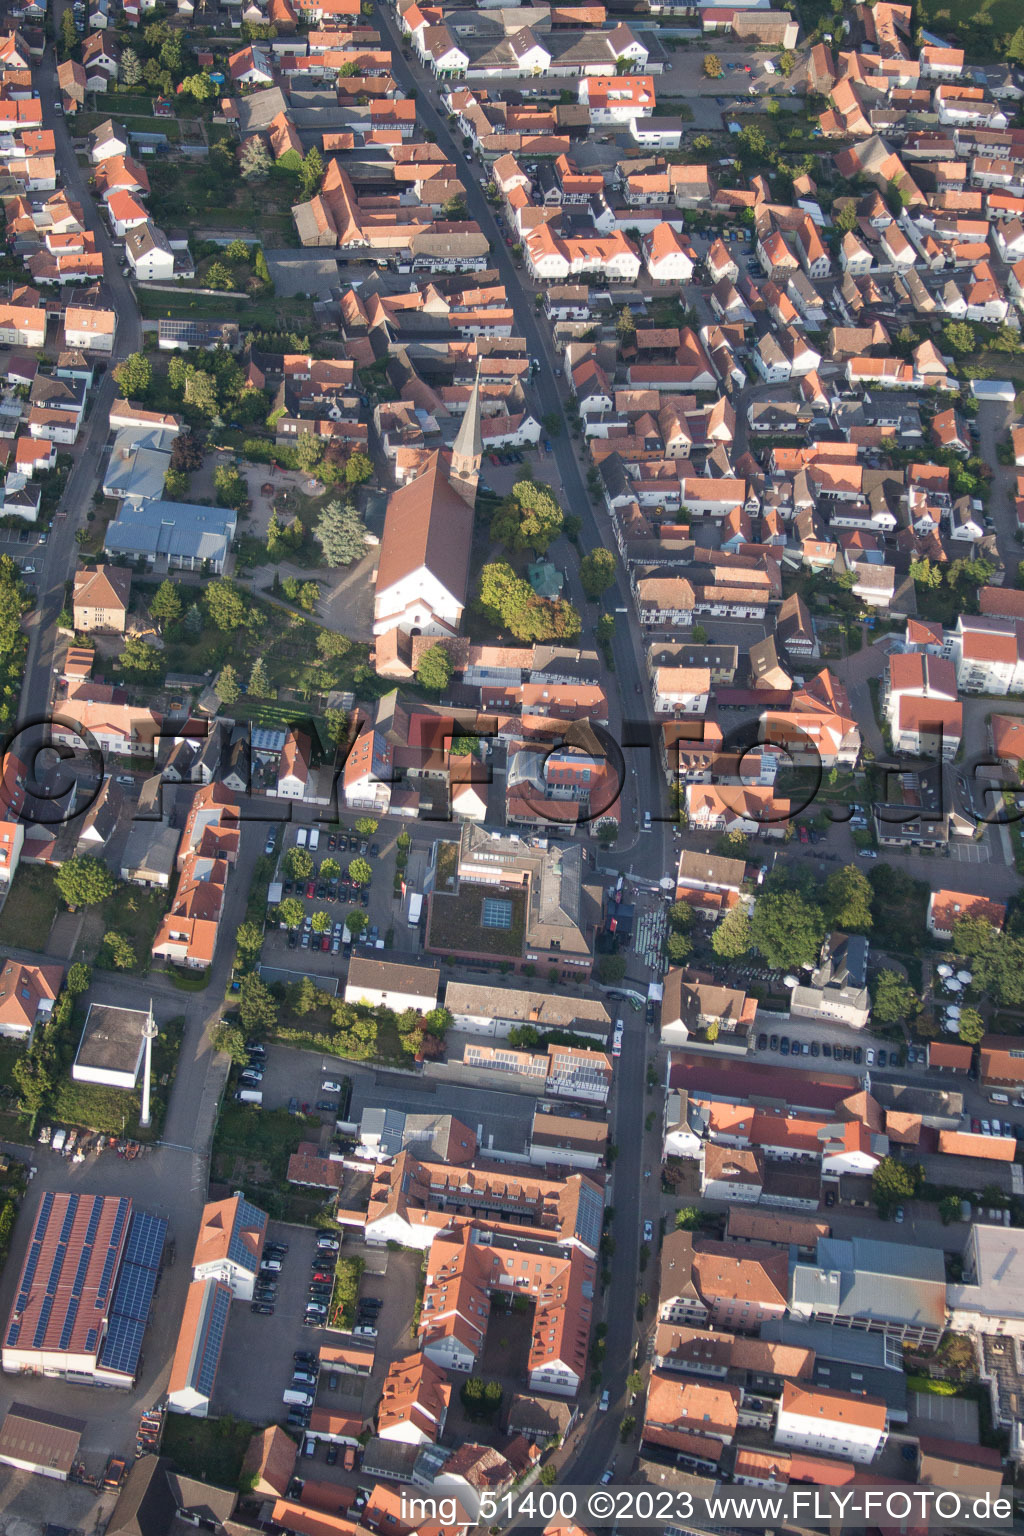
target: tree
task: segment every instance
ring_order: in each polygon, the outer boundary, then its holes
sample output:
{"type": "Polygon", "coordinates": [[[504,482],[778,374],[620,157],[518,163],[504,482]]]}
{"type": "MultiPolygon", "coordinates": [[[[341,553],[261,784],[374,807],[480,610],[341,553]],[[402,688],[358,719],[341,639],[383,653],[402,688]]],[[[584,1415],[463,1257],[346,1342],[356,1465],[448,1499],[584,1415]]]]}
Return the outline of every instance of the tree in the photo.
{"type": "Polygon", "coordinates": [[[70,997],[74,998],[85,992],[91,984],[91,972],[88,966],[81,962],[76,962],[69,967],[65,983],[65,990],[70,997]]]}
{"type": "Polygon", "coordinates": [[[165,625],[176,623],[182,616],[182,602],[178,587],[170,578],[166,578],[159,586],[150,603],[150,615],[162,629],[165,625]]]}
{"type": "Polygon", "coordinates": [[[172,444],[170,461],[173,468],[189,472],[195,471],[201,468],[204,456],[202,447],[199,441],[191,430],[177,434],[172,444]]]}
{"type": "Polygon", "coordinates": [[[636,325],[634,316],[628,305],[624,305],[620,310],[616,320],[616,330],[619,340],[628,343],[634,339],[636,334],[636,325]]]}
{"type": "Polygon", "coordinates": [[[580,575],[585,594],[592,600],[598,600],[604,591],[613,585],[615,578],[615,557],[605,548],[591,550],[582,560],[580,566],[580,575]]]}
{"type": "Polygon", "coordinates": [[[144,353],[139,352],[128,355],[114,370],[114,375],[122,397],[137,401],[145,400],[152,384],[152,367],[149,359],[144,353]]]}
{"type": "Polygon", "coordinates": [[[848,933],[867,933],[872,926],[871,904],[873,893],[870,883],[866,877],[856,866],[847,865],[831,874],[825,882],[824,899],[826,922],[830,928],[837,928],[848,933]]]}
{"type": "Polygon", "coordinates": [[[960,1040],[964,1043],[970,1045],[979,1044],[985,1033],[984,1021],[979,1011],[972,1007],[963,1007],[958,1022],[958,1032],[960,1040]]]}
{"type": "Polygon", "coordinates": [[[125,640],[119,659],[119,666],[126,671],[147,674],[159,672],[162,666],[160,654],[155,647],[151,646],[140,636],[132,635],[125,640]]]}
{"type": "Polygon", "coordinates": [[[853,200],[849,200],[839,209],[834,218],[834,224],[841,233],[851,233],[856,226],[858,218],[856,204],[853,200]]]}
{"type": "Polygon", "coordinates": [[[119,70],[119,82],[130,90],[141,84],[143,76],[142,64],[137,51],[129,46],[122,49],[119,70]]]}
{"type": "Polygon", "coordinates": [[[186,375],[183,393],[184,404],[190,405],[203,416],[211,419],[218,414],[218,403],[216,381],[211,374],[203,370],[194,369],[186,375]]]}
{"type": "Polygon", "coordinates": [[[959,1220],[961,1212],[961,1200],[959,1195],[951,1192],[945,1195],[940,1199],[938,1208],[940,1217],[944,1225],[948,1225],[952,1222],[959,1220]]]}
{"type": "Polygon", "coordinates": [[[183,632],[190,641],[194,642],[201,637],[204,626],[202,611],[198,603],[193,601],[185,611],[182,621],[183,632]]]}
{"type": "Polygon", "coordinates": [[[375,818],[368,816],[358,818],[354,825],[356,831],[361,838],[368,838],[373,836],[377,832],[379,823],[375,818]]]}
{"type": "Polygon", "coordinates": [[[181,82],[181,89],[198,101],[205,101],[211,99],[216,93],[217,87],[211,78],[208,72],[204,70],[183,78],[181,82]]]}
{"type": "Polygon", "coordinates": [[[378,1026],[376,1017],[368,1011],[334,1000],[332,1004],[332,1020],[336,1029],[335,1044],[341,1054],[357,1060],[364,1060],[376,1055],[378,1026]]]}
{"type": "Polygon", "coordinates": [[[288,896],[282,900],[277,909],[277,917],[279,922],[284,923],[289,930],[294,930],[301,926],[304,919],[305,911],[303,903],[298,897],[288,896]]]}
{"type": "Polygon", "coordinates": [[[235,263],[249,261],[249,247],[244,240],[236,237],[227,247],[225,251],[225,257],[235,263]]]}
{"type": "Polygon", "coordinates": [[[270,285],[272,280],[263,250],[261,246],[257,246],[252,259],[253,271],[256,278],[264,284],[270,285]]]}
{"type": "Polygon", "coordinates": [[[521,481],[516,483],[492,521],[490,530],[491,536],[513,551],[529,551],[539,556],[544,554],[550,545],[563,531],[564,521],[562,511],[549,489],[529,481],[521,481]]]}
{"type": "Polygon", "coordinates": [[[347,871],[349,880],[359,886],[369,885],[372,879],[372,870],[365,858],[357,857],[349,862],[347,871]]]}
{"type": "Polygon", "coordinates": [[[219,290],[228,290],[232,288],[234,280],[230,270],[223,262],[214,261],[207,270],[204,281],[206,287],[219,290]]]}
{"type": "Polygon", "coordinates": [[[777,67],[782,74],[787,77],[792,73],[797,61],[797,57],[794,51],[790,49],[784,49],[780,54],[777,60],[777,67]]]}
{"type": "Polygon", "coordinates": [[[626,959],[620,954],[606,954],[600,956],[598,960],[598,972],[600,981],[604,984],[613,984],[624,979],[626,972],[626,959]]]}
{"type": "Polygon", "coordinates": [[[308,849],[292,846],[283,855],[282,864],[287,876],[303,880],[309,879],[313,872],[314,865],[312,856],[308,849]]]}
{"type": "Polygon", "coordinates": [[[751,927],[750,920],[743,905],[735,905],[717,925],[713,931],[711,941],[714,952],[722,959],[737,959],[749,952],[752,944],[751,927]]]}
{"type": "Polygon", "coordinates": [[[425,1013],[423,1022],[427,1032],[439,1039],[443,1039],[454,1023],[454,1018],[451,1012],[444,1006],[437,1006],[425,1013]]]}
{"type": "Polygon", "coordinates": [[[496,562],[482,567],[477,608],[494,625],[507,627],[516,639],[540,641],[554,638],[571,639],[580,633],[581,623],[579,615],[569,602],[562,600],[552,602],[536,596],[527,581],[520,578],[506,562],[496,562]]]}
{"type": "Polygon", "coordinates": [[[904,1022],[914,1010],[918,1001],[916,992],[900,974],[889,968],[880,971],[874,981],[872,1000],[872,1014],[876,1022],[886,1025],[895,1025],[904,1022]]]}
{"type": "Polygon", "coordinates": [[[683,1207],[677,1211],[675,1219],[675,1229],[692,1231],[700,1226],[700,1213],[697,1208],[689,1207],[683,1207]]]}
{"type": "Polygon", "coordinates": [[[777,970],[785,970],[792,966],[814,966],[825,934],[825,915],[820,907],[797,890],[764,891],[754,904],[754,914],[750,921],[750,936],[770,966],[777,970]]]}
{"type": "Polygon", "coordinates": [[[1004,44],[1003,53],[1007,58],[1019,64],[1024,64],[1024,25],[1020,25],[1004,44]]]}
{"type": "Polygon", "coordinates": [[[311,921],[311,926],[314,932],[321,934],[329,931],[332,926],[332,920],[330,914],[325,910],[319,910],[313,914],[311,921]]]}
{"type": "Polygon", "coordinates": [[[368,455],[359,450],[355,450],[350,455],[345,465],[345,479],[348,486],[355,487],[369,480],[373,474],[373,464],[368,455]]]}
{"type": "Polygon", "coordinates": [[[72,11],[69,7],[62,13],[61,32],[62,50],[65,58],[69,57],[74,51],[78,43],[78,33],[72,11]]]}
{"type": "Polygon", "coordinates": [[[317,986],[312,977],[307,975],[303,977],[294,989],[291,999],[291,1005],[295,1013],[303,1017],[315,1012],[327,1002],[327,994],[317,986]]]}
{"type": "Polygon", "coordinates": [[[668,917],[669,926],[674,931],[680,933],[688,933],[692,927],[694,920],[694,908],[684,900],[679,900],[669,908],[668,917]]]}
{"type": "Polygon", "coordinates": [[[416,672],[417,679],[422,687],[441,694],[446,691],[451,681],[453,669],[451,660],[446,649],[440,645],[434,645],[422,654],[417,665],[416,672]]]}
{"type": "Polygon", "coordinates": [[[329,708],[324,711],[324,718],[329,740],[336,746],[342,745],[346,739],[348,732],[348,714],[343,710],[329,708]]]}
{"type": "Polygon", "coordinates": [[[347,913],[344,921],[354,941],[368,925],[369,921],[367,914],[357,907],[347,913]]]}
{"type": "Polygon", "coordinates": [[[127,970],[133,968],[137,962],[137,957],[134,949],[128,939],[117,931],[111,930],[104,934],[102,944],[107,949],[111,963],[116,969],[127,970]]]}
{"type": "Polygon", "coordinates": [[[481,744],[479,736],[467,735],[460,735],[452,738],[449,750],[451,757],[476,757],[480,755],[481,744]]]}
{"type": "Polygon", "coordinates": [[[236,509],[240,508],[248,499],[248,488],[245,481],[237,469],[232,465],[221,465],[214,472],[213,481],[218,505],[236,509]]]}
{"type": "Polygon", "coordinates": [[[214,688],[218,698],[223,706],[229,707],[236,702],[240,695],[240,688],[235,668],[230,664],[225,664],[215,680],[214,688]]]}
{"type": "Polygon", "coordinates": [[[673,932],[666,937],[666,949],[670,962],[675,965],[684,965],[693,951],[693,941],[687,933],[673,932]]]}
{"type": "Polygon", "coordinates": [[[204,599],[211,622],[220,630],[224,632],[232,631],[244,623],[246,612],[245,603],[240,593],[229,580],[222,578],[207,584],[204,594],[204,599]]]}
{"type": "Polygon", "coordinates": [[[549,1461],[540,1468],[539,1479],[544,1487],[551,1487],[558,1481],[559,1475],[558,1469],[556,1465],[553,1461],[549,1461]]]}
{"type": "Polygon", "coordinates": [[[113,893],[116,882],[106,865],[92,855],[76,855],[63,864],[54,878],[54,886],[70,908],[94,905],[103,901],[113,893]]]}
{"type": "Polygon", "coordinates": [[[356,508],[350,502],[342,503],[332,499],[324,508],[314,530],[314,536],[320,544],[327,564],[332,567],[350,565],[362,558],[366,550],[366,534],[363,522],[356,508]]]}
{"type": "Polygon", "coordinates": [[[322,860],[319,872],[322,878],[329,880],[339,878],[341,873],[341,866],[338,860],[332,857],[327,857],[322,860]]]}
{"type": "Polygon", "coordinates": [[[263,932],[261,923],[252,920],[247,920],[240,924],[236,930],[236,946],[238,958],[243,965],[250,966],[254,964],[260,953],[263,941],[263,932]]]}
{"type": "Polygon", "coordinates": [[[721,78],[724,73],[724,69],[721,60],[716,54],[710,53],[705,53],[703,60],[703,71],[706,77],[712,79],[716,79],[721,78]]]}
{"type": "Polygon", "coordinates": [[[243,142],[240,155],[240,173],[245,180],[261,180],[267,178],[272,165],[272,160],[264,139],[258,135],[253,135],[243,142]]]}
{"type": "Polygon", "coordinates": [[[943,334],[948,344],[955,352],[963,354],[974,350],[975,342],[974,330],[970,324],[962,321],[949,321],[943,327],[943,334]]]}
{"type": "Polygon", "coordinates": [[[211,1041],[214,1049],[228,1055],[235,1065],[244,1065],[248,1059],[248,1046],[244,1031],[237,1025],[221,1019],[212,1032],[211,1041]]]}
{"type": "Polygon", "coordinates": [[[255,971],[250,971],[241,979],[238,1007],[239,1016],[249,1039],[264,1033],[276,1024],[278,1016],[278,1003],[268,988],[255,971]]]}
{"type": "Polygon", "coordinates": [[[299,172],[299,181],[303,197],[308,200],[312,198],[319,188],[324,172],[323,160],[319,149],[314,145],[309,149],[302,162],[299,172]]]}
{"type": "Polygon", "coordinates": [[[323,445],[320,438],[313,431],[305,430],[298,434],[294,449],[296,466],[304,473],[310,473],[315,470],[320,463],[323,456],[323,445]]]}
{"type": "Polygon", "coordinates": [[[891,1156],[885,1156],[872,1174],[872,1194],[880,1213],[887,1214],[894,1206],[914,1196],[923,1175],[923,1170],[906,1165],[891,1156]]]}
{"type": "Polygon", "coordinates": [[[764,130],[755,124],[745,127],[738,136],[737,142],[742,158],[748,162],[756,161],[762,163],[770,157],[770,146],[764,130]]]}
{"type": "Polygon", "coordinates": [[[189,478],[183,471],[168,467],[164,477],[164,498],[169,501],[182,501],[187,494],[189,486],[189,478]]]}
{"type": "Polygon", "coordinates": [[[263,656],[258,656],[254,662],[250,675],[248,686],[249,694],[259,698],[269,698],[275,696],[275,691],[271,683],[263,656]]]}

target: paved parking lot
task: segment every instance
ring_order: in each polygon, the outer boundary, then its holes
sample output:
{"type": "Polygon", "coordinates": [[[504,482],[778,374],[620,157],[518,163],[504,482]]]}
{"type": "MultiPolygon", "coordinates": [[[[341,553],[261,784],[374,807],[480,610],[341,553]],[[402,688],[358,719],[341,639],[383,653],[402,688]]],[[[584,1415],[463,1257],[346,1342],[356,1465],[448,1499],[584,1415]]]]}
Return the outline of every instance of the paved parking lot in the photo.
{"type": "MultiPolygon", "coordinates": [[[[264,1079],[260,1085],[263,1095],[263,1108],[273,1110],[287,1107],[291,1098],[310,1105],[311,1113],[316,1102],[337,1099],[337,1095],[322,1092],[322,1083],[326,1080],[340,1081],[343,1076],[352,1076],[354,1064],[319,1052],[275,1044],[269,1044],[264,1079]]],[[[324,1115],[325,1120],[335,1117],[324,1115]]]]}
{"type": "MultiPolygon", "coordinates": [[[[370,840],[358,839],[355,847],[347,846],[356,836],[347,825],[341,831],[346,846],[330,847],[331,833],[321,829],[318,847],[313,851],[315,891],[312,897],[306,897],[307,882],[295,881],[291,890],[280,865],[276,874],[285,884],[285,895],[298,898],[310,920],[316,912],[325,912],[333,925],[343,924],[346,914],[353,910],[364,910],[370,927],[377,926],[379,938],[384,938],[393,924],[398,928],[395,937],[401,946],[407,935],[406,925],[397,921],[401,908],[393,893],[396,827],[383,824],[370,840]],[[338,887],[332,897],[327,877],[321,878],[320,871],[325,860],[332,859],[338,863],[344,879],[349,861],[360,856],[360,846],[364,840],[368,845],[365,856],[373,872],[371,883],[365,890],[365,904],[355,895],[338,887]],[[370,847],[378,847],[377,856],[371,854],[370,847]]],[[[344,949],[322,951],[318,935],[312,935],[309,947],[302,947],[300,930],[293,945],[288,931],[271,928],[264,939],[262,958],[265,964],[290,968],[314,975],[337,975],[346,958],[344,949]]],[[[298,825],[286,829],[285,848],[297,846],[298,825]]]]}
{"type": "Polygon", "coordinates": [[[991,854],[988,841],[988,833],[985,840],[977,843],[969,839],[952,839],[949,845],[951,858],[961,863],[968,864],[978,864],[988,862],[991,858],[991,854]]]}
{"type": "Polygon", "coordinates": [[[214,1414],[232,1413],[260,1424],[285,1419],[288,1410],[282,1401],[282,1393],[291,1386],[294,1350],[304,1349],[315,1352],[327,1336],[321,1329],[304,1327],[302,1322],[315,1244],[315,1234],[311,1228],[270,1222],[267,1237],[290,1244],[280,1272],[275,1314],[270,1317],[252,1313],[249,1301],[233,1302],[212,1404],[214,1414]]]}

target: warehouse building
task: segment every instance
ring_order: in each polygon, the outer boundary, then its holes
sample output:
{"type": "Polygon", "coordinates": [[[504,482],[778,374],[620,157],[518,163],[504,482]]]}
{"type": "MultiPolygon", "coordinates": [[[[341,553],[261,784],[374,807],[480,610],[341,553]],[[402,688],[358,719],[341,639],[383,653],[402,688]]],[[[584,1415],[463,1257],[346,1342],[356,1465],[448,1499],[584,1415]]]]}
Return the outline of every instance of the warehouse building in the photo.
{"type": "Polygon", "coordinates": [[[149,1017],[149,1012],[93,1002],[89,1008],[71,1075],[74,1080],[130,1090],[135,1088],[142,1060],[144,1043],[143,1029],[149,1017]]]}
{"type": "Polygon", "coordinates": [[[133,1385],[157,1281],[166,1233],[166,1220],[132,1208],[129,1197],[47,1193],[42,1196],[4,1335],[0,1359],[4,1373],[42,1375],[99,1385],[129,1388],[133,1385]]]}

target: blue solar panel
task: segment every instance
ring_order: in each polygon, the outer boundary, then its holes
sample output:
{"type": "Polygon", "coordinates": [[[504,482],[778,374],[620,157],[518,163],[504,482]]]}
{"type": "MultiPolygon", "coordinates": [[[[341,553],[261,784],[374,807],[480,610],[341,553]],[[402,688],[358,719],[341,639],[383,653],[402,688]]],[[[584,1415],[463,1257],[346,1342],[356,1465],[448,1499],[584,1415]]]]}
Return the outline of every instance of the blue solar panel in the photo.
{"type": "Polygon", "coordinates": [[[244,1199],[240,1199],[229,1243],[228,1259],[253,1271],[257,1268],[258,1256],[243,1242],[242,1233],[247,1230],[263,1231],[266,1221],[266,1214],[244,1199]]]}
{"type": "Polygon", "coordinates": [[[77,1194],[69,1197],[68,1203],[62,1225],[59,1242],[65,1245],[69,1240],[77,1213],[79,1198],[77,1194]]]}
{"type": "Polygon", "coordinates": [[[166,1236],[167,1221],[144,1212],[137,1212],[133,1216],[125,1246],[125,1256],[114,1292],[109,1324],[99,1361],[101,1368],[129,1376],[135,1376],[142,1343],[158,1276],[158,1267],[166,1236]]]}
{"type": "Polygon", "coordinates": [[[8,1334],[7,1343],[9,1347],[13,1347],[17,1344],[21,1329],[21,1323],[16,1323],[11,1326],[8,1334]]]}
{"type": "Polygon", "coordinates": [[[125,1248],[125,1263],[152,1268],[159,1266],[165,1240],[167,1224],[165,1220],[145,1212],[139,1212],[134,1215],[125,1248]]]}
{"type": "Polygon", "coordinates": [[[135,1375],[146,1323],[127,1317],[112,1320],[101,1352],[100,1363],[102,1368],[129,1376],[135,1375]]]}
{"type": "Polygon", "coordinates": [[[73,1295],[70,1299],[60,1337],[59,1346],[60,1350],[66,1350],[69,1346],[79,1307],[80,1295],[73,1295]]]}
{"type": "Polygon", "coordinates": [[[33,1348],[39,1348],[44,1338],[49,1321],[54,1299],[51,1295],[47,1295],[42,1304],[33,1339],[33,1348]]]}
{"type": "Polygon", "coordinates": [[[215,1294],[202,1347],[202,1352],[196,1379],[196,1390],[206,1397],[211,1395],[218,1366],[232,1298],[230,1291],[218,1288],[215,1294]]]}
{"type": "Polygon", "coordinates": [[[119,1203],[111,1235],[109,1247],[100,1281],[95,1305],[98,1310],[105,1304],[108,1294],[118,1253],[120,1239],[130,1202],[127,1198],[122,1198],[119,1203]]]}
{"type": "Polygon", "coordinates": [[[85,1348],[87,1352],[91,1351],[95,1346],[98,1334],[97,1328],[93,1328],[88,1331],[86,1337],[85,1348]]]}

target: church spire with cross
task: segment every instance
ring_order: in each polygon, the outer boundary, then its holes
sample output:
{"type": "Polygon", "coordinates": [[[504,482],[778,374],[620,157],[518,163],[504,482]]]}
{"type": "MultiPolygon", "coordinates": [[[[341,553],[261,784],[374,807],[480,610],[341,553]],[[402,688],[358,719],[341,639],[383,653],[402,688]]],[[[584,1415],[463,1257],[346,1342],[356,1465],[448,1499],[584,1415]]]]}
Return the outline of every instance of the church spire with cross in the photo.
{"type": "Polygon", "coordinates": [[[451,467],[450,482],[455,490],[471,507],[475,502],[483,451],[481,426],[480,377],[478,367],[467,406],[451,451],[451,467]]]}

